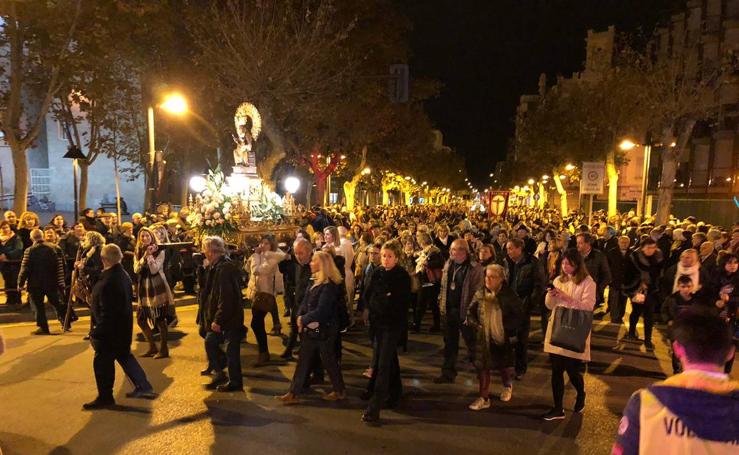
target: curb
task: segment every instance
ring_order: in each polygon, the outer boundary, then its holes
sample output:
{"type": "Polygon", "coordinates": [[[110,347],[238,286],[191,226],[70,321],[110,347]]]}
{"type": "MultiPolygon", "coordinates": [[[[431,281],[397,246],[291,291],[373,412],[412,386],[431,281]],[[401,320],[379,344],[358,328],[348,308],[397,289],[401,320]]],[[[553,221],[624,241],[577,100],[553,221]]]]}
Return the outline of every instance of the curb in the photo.
{"type": "MultiPolygon", "coordinates": [[[[6,311],[0,310],[0,324],[4,324],[30,322],[35,322],[35,317],[28,304],[26,304],[21,311],[6,311]]],[[[196,296],[184,295],[175,298],[175,307],[192,305],[197,303],[196,296]]],[[[75,306],[75,311],[78,317],[90,316],[90,308],[85,306],[75,306]]],[[[56,320],[56,314],[49,304],[45,303],[47,319],[50,321],[56,320]]],[[[138,306],[134,301],[134,313],[138,306]]]]}

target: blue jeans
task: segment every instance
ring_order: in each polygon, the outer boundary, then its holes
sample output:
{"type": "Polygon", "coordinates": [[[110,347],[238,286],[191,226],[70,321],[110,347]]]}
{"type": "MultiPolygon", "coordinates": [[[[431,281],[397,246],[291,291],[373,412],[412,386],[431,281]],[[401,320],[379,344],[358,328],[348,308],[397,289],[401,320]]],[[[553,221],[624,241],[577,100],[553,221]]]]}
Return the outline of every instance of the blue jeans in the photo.
{"type": "Polygon", "coordinates": [[[221,372],[228,366],[229,381],[234,385],[243,386],[243,383],[240,358],[240,350],[241,330],[225,330],[220,333],[208,332],[205,337],[205,348],[209,366],[213,367],[217,372],[221,372]],[[226,347],[225,353],[220,346],[225,343],[226,347]]]}

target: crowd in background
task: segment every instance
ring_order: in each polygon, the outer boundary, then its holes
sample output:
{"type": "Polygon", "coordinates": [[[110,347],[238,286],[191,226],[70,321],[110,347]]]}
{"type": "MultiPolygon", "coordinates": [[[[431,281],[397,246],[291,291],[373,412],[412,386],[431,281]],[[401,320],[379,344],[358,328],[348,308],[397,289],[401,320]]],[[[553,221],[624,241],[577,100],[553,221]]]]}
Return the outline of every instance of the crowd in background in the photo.
{"type": "MultiPolygon", "coordinates": [[[[557,211],[512,207],[505,217],[493,217],[482,211],[469,211],[465,205],[361,207],[351,212],[333,206],[305,211],[291,241],[279,246],[273,235],[265,235],[256,250],[233,255],[222,238],[208,237],[200,245],[204,258],[190,245],[200,240],[188,227],[186,207],[178,213],[134,214],[131,222],[120,223],[115,214],[86,209],[71,226],[61,215],[42,227],[36,214],[6,212],[0,226],[0,263],[8,305],[20,305],[21,289],[27,285],[31,304],[37,315],[38,334],[50,333],[43,306],[45,296],[63,321],[68,293],[85,302],[84,289],[76,289],[79,279],[93,285],[103,271],[99,253],[104,244],[116,244],[122,252],[122,265],[134,285],[138,309],[135,319],[149,346],[144,356],[168,357],[167,331],[177,323],[173,294],[176,285],[188,294],[199,294],[199,321],[209,363],[201,373],[213,377],[208,387],[222,391],[242,390],[238,342],[247,336],[243,308],[252,308],[251,328],[259,349],[257,368],[270,362],[268,335],[282,335],[277,294],[284,293],[283,316],[291,318],[282,359],[291,360],[299,346],[298,364],[288,392],[278,398],[288,405],[299,401],[305,389],[329,376],[334,390],[323,398],[336,402],[347,397],[341,370],[342,337],[367,336],[374,353],[364,374],[369,382],[362,398],[369,401],[362,420],[376,423],[382,408],[397,406],[403,392],[398,350],[407,348],[408,333],[425,331],[443,336],[444,348],[436,383],[454,383],[461,361],[476,368],[480,395],[470,406],[473,411],[491,407],[491,374],[501,377],[500,401],[512,400],[515,380],[525,380],[531,349],[543,349],[550,357],[553,406],[542,418],[552,420],[564,418],[564,373],[576,390],[575,413],[584,411],[586,396],[583,375],[591,358],[589,333],[581,349],[569,349],[551,340],[558,306],[592,314],[592,318],[628,326],[622,343],[643,343],[646,350],[654,350],[653,335],[655,327],[673,339],[672,325],[687,309],[702,308],[724,321],[733,330],[736,344],[739,294],[739,225],[718,227],[690,217],[663,225],[641,220],[632,213],[611,217],[596,212],[589,221],[581,212],[562,217],[557,211]],[[532,316],[540,315],[541,336],[532,339],[532,316]],[[46,263],[41,275],[31,263],[46,263]],[[636,329],[640,318],[644,321],[642,334],[636,329]],[[266,330],[268,315],[272,321],[272,332],[266,330]]],[[[684,368],[677,352],[673,356],[674,374],[684,368]]],[[[733,355],[724,364],[726,374],[732,369],[733,355]]]]}

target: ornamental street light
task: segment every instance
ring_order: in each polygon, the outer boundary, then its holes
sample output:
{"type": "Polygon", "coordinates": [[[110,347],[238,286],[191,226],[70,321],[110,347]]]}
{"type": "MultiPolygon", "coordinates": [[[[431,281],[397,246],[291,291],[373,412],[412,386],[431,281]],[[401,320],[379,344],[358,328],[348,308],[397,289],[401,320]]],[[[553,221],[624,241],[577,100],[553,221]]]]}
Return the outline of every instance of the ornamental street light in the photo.
{"type": "MultiPolygon", "coordinates": [[[[149,194],[149,202],[151,208],[155,208],[156,201],[155,200],[157,184],[156,179],[155,165],[156,155],[155,138],[154,115],[154,105],[149,105],[147,110],[148,130],[149,160],[149,172],[147,185],[149,194]]],[[[188,104],[185,98],[181,94],[175,93],[170,93],[164,97],[163,102],[158,106],[163,110],[174,115],[181,116],[188,112],[188,104]]]]}
{"type": "Polygon", "coordinates": [[[638,145],[632,141],[628,139],[625,139],[619,144],[619,148],[623,151],[627,151],[632,149],[638,145]]]}
{"type": "Polygon", "coordinates": [[[196,193],[200,193],[206,189],[207,180],[203,176],[199,175],[196,175],[190,178],[189,184],[190,188],[196,193]]]}
{"type": "Polygon", "coordinates": [[[284,187],[287,192],[291,194],[295,194],[298,190],[300,186],[300,181],[297,177],[291,176],[290,176],[285,179],[284,183],[284,187]]]}
{"type": "Polygon", "coordinates": [[[572,171],[576,169],[576,166],[570,163],[569,163],[565,165],[565,170],[568,171],[572,171]]]}

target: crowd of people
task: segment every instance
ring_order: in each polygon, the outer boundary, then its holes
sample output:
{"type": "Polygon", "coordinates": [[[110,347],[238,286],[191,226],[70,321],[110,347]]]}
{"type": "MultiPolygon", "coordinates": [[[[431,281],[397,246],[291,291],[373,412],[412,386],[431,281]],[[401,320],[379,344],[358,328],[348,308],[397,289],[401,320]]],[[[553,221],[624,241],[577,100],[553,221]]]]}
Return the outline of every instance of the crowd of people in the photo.
{"type": "MultiPolygon", "coordinates": [[[[723,228],[690,217],[661,226],[630,213],[612,218],[597,212],[588,223],[581,212],[563,218],[557,211],[513,207],[505,217],[493,217],[462,205],[361,207],[351,212],[317,207],[304,213],[292,239],[281,246],[269,233],[246,258],[233,254],[222,237],[206,237],[201,241],[202,259],[188,244],[198,239],[188,228],[186,210],[144,217],[136,213],[131,222],[120,223],[115,215],[86,209],[70,228],[60,215],[43,228],[35,214],[6,212],[0,227],[0,269],[4,279],[8,305],[20,305],[20,289],[27,285],[30,303],[35,310],[39,334],[50,333],[43,306],[45,296],[64,322],[66,305],[60,300],[69,294],[94,307],[102,308],[96,283],[130,277],[131,299],[138,302],[136,321],[150,347],[143,356],[168,357],[167,332],[177,323],[172,290],[181,283],[184,292],[199,295],[198,321],[208,364],[201,373],[212,378],[206,387],[223,392],[243,391],[240,344],[248,332],[243,320],[245,308],[252,310],[251,327],[259,352],[256,368],[270,362],[268,336],[282,334],[277,296],[281,289],[290,326],[280,358],[292,361],[298,348],[297,366],[288,391],[276,398],[286,404],[298,403],[310,385],[322,382],[326,372],[333,389],[322,398],[334,402],[347,398],[341,367],[342,338],[366,335],[374,351],[366,372],[367,387],[361,398],[368,402],[362,421],[378,422],[381,409],[398,406],[403,392],[398,350],[407,347],[408,332],[441,334],[444,346],[437,383],[453,383],[463,362],[476,368],[480,394],[468,407],[476,412],[491,406],[491,375],[501,376],[500,401],[512,400],[515,381],[525,380],[531,352],[540,342],[551,363],[552,406],[542,419],[564,419],[565,372],[577,393],[573,412],[582,413],[586,407],[585,370],[591,358],[590,333],[593,319],[628,326],[621,343],[640,343],[651,352],[655,327],[673,340],[673,367],[675,375],[697,364],[706,351],[693,346],[709,342],[688,325],[690,320],[731,333],[727,348],[717,342],[711,362],[722,356],[721,369],[711,373],[736,394],[737,385],[728,385],[739,328],[739,224],[723,228]],[[542,337],[531,340],[533,315],[540,315],[542,337]],[[269,314],[273,324],[268,335],[265,322],[269,314]],[[636,329],[640,318],[644,321],[642,334],[636,329]]],[[[130,353],[130,329],[114,355],[102,355],[99,399],[89,406],[106,406],[112,401],[110,373],[114,359],[136,378],[134,395],[148,397],[154,393],[130,353]]],[[[101,320],[111,318],[93,310],[91,335],[100,330],[101,320]]]]}

